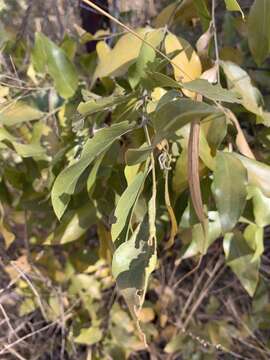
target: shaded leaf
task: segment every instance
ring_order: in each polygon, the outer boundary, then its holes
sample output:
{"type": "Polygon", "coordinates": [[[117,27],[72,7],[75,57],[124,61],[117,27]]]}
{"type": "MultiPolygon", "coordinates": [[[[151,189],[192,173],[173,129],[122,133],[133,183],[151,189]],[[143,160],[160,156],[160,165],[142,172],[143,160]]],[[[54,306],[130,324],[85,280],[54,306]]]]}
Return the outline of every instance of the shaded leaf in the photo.
{"type": "Polygon", "coordinates": [[[112,241],[116,240],[124,228],[130,212],[141,190],[146,176],[145,172],[139,172],[134,178],[131,184],[129,185],[121,196],[117,204],[116,209],[114,215],[117,221],[113,224],[111,229],[112,241]]]}
{"type": "Polygon", "coordinates": [[[212,186],[212,190],[220,217],[223,232],[225,233],[233,228],[238,221],[244,209],[246,201],[247,192],[246,188],[247,182],[247,172],[243,164],[230,153],[219,152],[216,158],[216,167],[214,171],[214,178],[212,186]]]}
{"type": "MultiPolygon", "coordinates": [[[[148,238],[148,234],[146,222],[142,224],[138,225],[131,238],[127,241],[121,244],[115,251],[112,262],[112,272],[119,289],[126,301],[133,318],[137,321],[141,309],[144,301],[148,280],[151,273],[155,268],[157,259],[156,250],[156,244],[149,245],[148,238]]],[[[138,322],[137,323],[139,330],[140,330],[138,322]]]]}
{"type": "Polygon", "coordinates": [[[252,261],[254,255],[243,236],[239,231],[235,233],[229,233],[225,235],[223,242],[224,251],[226,256],[226,263],[232,270],[236,275],[240,281],[243,286],[250,296],[253,296],[256,290],[258,284],[259,278],[259,267],[260,263],[259,260],[252,261]]]}
{"type": "Polygon", "coordinates": [[[134,124],[131,124],[126,121],[126,122],[119,123],[107,128],[103,128],[96,133],[94,137],[90,139],[85,143],[80,159],[74,162],[60,173],[57,177],[52,188],[51,197],[54,210],[58,218],[60,219],[69,203],[70,197],[74,192],[77,182],[80,176],[84,171],[92,162],[98,156],[112,145],[114,141],[124,134],[128,132],[134,128],[134,124]]]}
{"type": "Polygon", "coordinates": [[[248,20],[248,41],[250,49],[254,59],[258,65],[261,65],[266,58],[269,54],[270,46],[270,28],[269,24],[270,12],[270,2],[267,0],[255,0],[252,5],[249,13],[248,20]]]}
{"type": "Polygon", "coordinates": [[[195,119],[199,120],[213,113],[218,113],[221,111],[216,107],[212,106],[202,102],[195,101],[188,99],[173,99],[167,102],[163,103],[163,97],[162,97],[155,112],[153,120],[153,124],[159,138],[159,139],[173,133],[188,123],[195,119]]]}
{"type": "Polygon", "coordinates": [[[80,330],[80,334],[76,337],[74,339],[75,343],[91,346],[102,340],[103,335],[102,331],[99,327],[93,326],[86,329],[84,329],[84,328],[80,330]]]}
{"type": "Polygon", "coordinates": [[[147,146],[143,146],[137,149],[128,149],[125,155],[126,162],[129,166],[142,163],[143,162],[148,158],[153,149],[152,147],[147,146]]]}
{"type": "Polygon", "coordinates": [[[116,105],[118,105],[129,100],[130,100],[131,96],[129,94],[128,96],[124,95],[120,96],[120,95],[112,95],[108,97],[102,97],[98,99],[92,99],[88,101],[84,102],[81,102],[78,107],[78,112],[84,116],[89,115],[95,114],[97,112],[106,110],[111,108],[116,105]]]}
{"type": "Polygon", "coordinates": [[[74,211],[69,212],[62,220],[60,224],[53,233],[49,235],[43,244],[46,245],[60,245],[64,244],[80,239],[81,236],[84,235],[91,225],[93,225],[96,221],[96,210],[93,205],[90,203],[74,211]]]}

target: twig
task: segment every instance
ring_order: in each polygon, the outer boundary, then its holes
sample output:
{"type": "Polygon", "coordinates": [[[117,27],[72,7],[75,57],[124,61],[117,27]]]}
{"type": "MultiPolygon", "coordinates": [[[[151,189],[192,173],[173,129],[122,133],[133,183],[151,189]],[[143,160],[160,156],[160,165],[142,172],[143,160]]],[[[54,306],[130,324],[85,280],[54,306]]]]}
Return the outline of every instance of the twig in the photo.
{"type": "Polygon", "coordinates": [[[215,14],[215,10],[216,4],[215,0],[212,0],[212,19],[214,38],[215,54],[217,66],[217,78],[219,84],[220,82],[220,61],[218,45],[218,40],[216,24],[215,14]]]}

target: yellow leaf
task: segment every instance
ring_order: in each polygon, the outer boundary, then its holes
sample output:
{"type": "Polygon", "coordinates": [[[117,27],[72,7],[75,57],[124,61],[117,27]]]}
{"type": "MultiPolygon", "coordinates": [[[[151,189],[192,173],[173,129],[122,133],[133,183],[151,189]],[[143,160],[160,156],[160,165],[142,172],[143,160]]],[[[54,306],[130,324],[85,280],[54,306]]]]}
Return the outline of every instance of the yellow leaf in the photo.
{"type": "MultiPolygon", "coordinates": [[[[110,76],[119,76],[123,74],[128,68],[137,58],[139,54],[142,45],[142,41],[134,36],[133,34],[129,33],[121,37],[116,44],[113,49],[110,49],[104,42],[98,43],[97,47],[98,59],[98,64],[94,75],[94,79],[110,76]]],[[[156,33],[164,30],[154,30],[150,28],[144,28],[142,29],[138,29],[137,32],[141,37],[146,37],[147,41],[154,46],[156,46],[156,33]]]]}
{"type": "MultiPolygon", "coordinates": [[[[202,67],[201,62],[199,57],[188,42],[183,39],[176,36],[170,33],[167,36],[165,40],[165,49],[167,55],[172,53],[178,50],[182,51],[172,59],[174,72],[174,76],[177,81],[183,82],[187,82],[199,78],[202,72],[202,67]]],[[[194,98],[194,92],[183,90],[184,94],[189,97],[194,98]]]]}

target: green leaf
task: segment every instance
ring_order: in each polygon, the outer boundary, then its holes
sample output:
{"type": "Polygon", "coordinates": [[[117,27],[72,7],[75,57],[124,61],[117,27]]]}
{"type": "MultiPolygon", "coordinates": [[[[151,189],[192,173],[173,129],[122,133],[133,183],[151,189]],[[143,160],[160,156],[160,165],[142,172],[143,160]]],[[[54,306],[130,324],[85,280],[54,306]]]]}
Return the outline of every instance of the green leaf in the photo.
{"type": "MultiPolygon", "coordinates": [[[[211,114],[221,112],[218,108],[207,104],[203,102],[200,102],[188,99],[184,99],[178,98],[170,100],[164,104],[162,98],[159,103],[160,107],[158,104],[153,120],[153,124],[156,131],[159,139],[173,133],[188,123],[195,119],[201,119],[211,114]]],[[[168,96],[168,92],[165,96],[168,96]]]]}
{"type": "Polygon", "coordinates": [[[35,42],[35,46],[33,50],[32,56],[32,60],[35,67],[38,72],[44,72],[47,70],[50,76],[53,78],[57,92],[64,98],[69,98],[73,96],[78,86],[78,78],[76,70],[74,65],[69,59],[63,49],[62,49],[56,45],[44,35],[41,33],[36,33],[35,42]]]}
{"type": "MultiPolygon", "coordinates": [[[[155,241],[149,246],[148,239],[149,235],[147,223],[145,220],[142,224],[138,225],[131,238],[127,241],[121,244],[116,250],[113,256],[112,265],[112,272],[118,287],[124,298],[134,319],[137,321],[139,313],[142,307],[144,300],[149,277],[152,272],[155,268],[157,260],[156,247],[155,241]]],[[[140,331],[138,322],[137,325],[140,331]]]]}
{"type": "Polygon", "coordinates": [[[102,340],[103,336],[103,332],[102,331],[99,327],[95,326],[93,326],[86,329],[84,328],[80,330],[80,334],[76,337],[74,339],[75,343],[86,345],[90,346],[95,344],[102,340]]]}
{"type": "Polygon", "coordinates": [[[238,0],[225,0],[225,2],[227,10],[232,11],[239,11],[241,14],[243,19],[245,18],[244,14],[242,10],[237,1],[238,0]]]}
{"type": "Polygon", "coordinates": [[[255,0],[252,5],[249,13],[248,20],[248,41],[250,49],[254,59],[258,65],[261,65],[269,54],[270,46],[270,28],[269,24],[270,12],[270,4],[269,0],[255,0]]]}
{"type": "Polygon", "coordinates": [[[194,5],[196,8],[198,15],[200,18],[203,28],[203,29],[205,32],[208,28],[211,20],[211,16],[208,9],[206,2],[203,0],[194,0],[194,5]]]}
{"type": "Polygon", "coordinates": [[[110,147],[116,139],[130,131],[134,128],[134,124],[131,124],[125,121],[100,130],[96,133],[94,137],[88,140],[85,144],[80,158],[65,169],[58,175],[54,183],[51,194],[52,204],[57,217],[60,219],[68,205],[71,196],[74,192],[77,182],[80,176],[84,171],[99,155],[110,147]]]}
{"type": "Polygon", "coordinates": [[[157,72],[152,72],[148,71],[147,73],[154,87],[162,87],[167,88],[181,89],[182,86],[183,85],[178,82],[170,77],[164,74],[157,72]]]}
{"type": "Polygon", "coordinates": [[[255,221],[258,226],[263,227],[269,225],[270,225],[270,198],[265,196],[261,190],[260,189],[260,188],[254,186],[250,186],[248,189],[249,196],[252,198],[253,206],[253,210],[255,221]]]}
{"type": "Polygon", "coordinates": [[[203,228],[201,224],[195,224],[192,228],[192,237],[190,245],[187,248],[181,258],[186,259],[195,256],[199,254],[204,254],[212,243],[221,236],[222,231],[221,227],[220,218],[218,212],[210,211],[208,214],[209,223],[208,221],[208,229],[206,239],[205,238],[205,234],[203,228]]]}
{"type": "Polygon", "coordinates": [[[126,95],[121,96],[111,95],[113,96],[106,97],[102,97],[98,99],[92,99],[88,101],[84,102],[81,102],[78,107],[78,112],[83,115],[91,115],[97,113],[97,112],[106,110],[111,108],[116,105],[118,105],[129,100],[130,100],[131,96],[130,95],[126,96],[126,95]]]}
{"type": "Polygon", "coordinates": [[[241,103],[247,110],[252,112],[261,116],[263,115],[263,111],[261,105],[260,106],[261,100],[261,96],[257,88],[252,85],[251,80],[247,72],[237,65],[232,62],[228,61],[222,61],[221,64],[224,72],[228,81],[228,88],[240,95],[242,99],[241,103]]]}
{"type": "Polygon", "coordinates": [[[259,187],[265,196],[270,197],[270,181],[269,183],[270,175],[270,166],[261,162],[251,159],[236,153],[234,153],[234,156],[238,158],[240,160],[247,170],[248,174],[248,183],[255,186],[259,187]]]}
{"type": "Polygon", "coordinates": [[[49,235],[43,244],[46,245],[62,245],[79,239],[83,236],[92,224],[96,223],[96,210],[92,204],[88,203],[88,204],[74,211],[67,213],[65,217],[62,219],[61,223],[52,234],[49,235]]]}
{"type": "MultiPolygon", "coordinates": [[[[147,44],[143,42],[141,46],[140,52],[136,62],[130,69],[129,76],[129,82],[132,88],[135,88],[139,83],[145,76],[145,70],[148,64],[153,62],[155,60],[156,54],[155,50],[147,44]]],[[[158,47],[164,37],[164,31],[160,29],[146,34],[145,39],[146,41],[151,43],[154,47],[158,47]]]]}
{"type": "Polygon", "coordinates": [[[92,189],[95,184],[97,176],[97,174],[103,159],[105,154],[105,151],[104,153],[100,155],[97,159],[95,163],[90,171],[87,181],[87,189],[89,195],[92,189]]]}
{"type": "Polygon", "coordinates": [[[264,251],[264,233],[263,228],[255,224],[250,224],[245,228],[244,235],[244,236],[249,246],[254,252],[254,253],[253,257],[251,261],[253,262],[259,260],[264,251]]]}
{"type": "Polygon", "coordinates": [[[188,157],[187,148],[184,148],[181,153],[176,162],[175,169],[173,176],[173,180],[172,184],[174,192],[178,193],[179,194],[183,191],[188,187],[188,176],[187,172],[188,164],[188,157]]]}
{"type": "Polygon", "coordinates": [[[36,120],[41,118],[44,114],[44,113],[36,108],[29,105],[28,104],[21,101],[18,101],[8,106],[4,104],[0,106],[0,112],[1,124],[7,126],[11,126],[20,124],[24,122],[36,120]]]}
{"type": "Polygon", "coordinates": [[[213,174],[214,178],[212,186],[212,190],[220,217],[223,233],[226,233],[234,227],[238,221],[244,209],[246,201],[247,191],[246,187],[247,183],[247,173],[245,168],[239,160],[235,158],[231,153],[219,152],[216,158],[216,167],[213,174]]]}
{"type": "Polygon", "coordinates": [[[240,102],[241,97],[229,90],[224,88],[222,88],[220,84],[216,84],[214,85],[207,81],[208,80],[201,79],[197,79],[183,84],[181,86],[186,89],[191,91],[194,92],[198,93],[211,100],[227,102],[232,103],[240,103],[241,101],[240,102]]]}
{"type": "Polygon", "coordinates": [[[153,148],[149,146],[142,146],[141,148],[135,149],[128,149],[125,155],[125,157],[127,165],[131,166],[137,164],[139,164],[143,162],[148,158],[150,154],[153,150],[153,148]]]}
{"type": "Polygon", "coordinates": [[[144,181],[146,177],[146,172],[139,172],[134,178],[131,184],[129,185],[121,196],[117,204],[116,209],[114,214],[116,221],[112,226],[111,231],[112,241],[116,241],[119,236],[124,228],[130,212],[142,188],[144,181]]]}
{"type": "Polygon", "coordinates": [[[235,233],[229,233],[225,235],[223,242],[224,251],[226,256],[226,263],[232,270],[236,275],[240,281],[243,286],[250,296],[253,296],[256,290],[258,284],[259,278],[259,270],[260,260],[252,261],[254,255],[252,250],[251,250],[242,234],[239,232],[235,233]]]}

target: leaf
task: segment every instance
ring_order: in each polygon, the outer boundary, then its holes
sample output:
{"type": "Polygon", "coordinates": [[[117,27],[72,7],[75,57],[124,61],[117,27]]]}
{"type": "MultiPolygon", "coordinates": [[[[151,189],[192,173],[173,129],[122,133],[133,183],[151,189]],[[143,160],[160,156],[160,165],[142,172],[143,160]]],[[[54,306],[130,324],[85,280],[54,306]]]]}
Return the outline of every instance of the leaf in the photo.
{"type": "Polygon", "coordinates": [[[179,194],[188,187],[188,176],[187,172],[188,164],[188,157],[187,148],[184,148],[181,153],[176,162],[175,169],[173,177],[173,184],[172,182],[174,193],[175,191],[178,195],[179,194]]]}
{"type": "Polygon", "coordinates": [[[0,112],[1,124],[7,126],[11,126],[20,124],[24,122],[36,120],[40,119],[44,114],[44,113],[36,108],[31,106],[26,103],[21,101],[18,101],[8,106],[4,104],[0,106],[0,112]]]}
{"type": "MultiPolygon", "coordinates": [[[[202,68],[200,60],[197,54],[192,48],[189,43],[181,38],[179,38],[174,35],[170,33],[165,37],[165,49],[167,55],[177,50],[183,50],[177,56],[172,59],[174,74],[175,79],[180,82],[187,82],[199,78],[202,72],[202,68]],[[177,66],[173,65],[176,64],[177,66]]],[[[189,91],[184,91],[185,95],[189,97],[194,97],[194,93],[189,91]]]]}
{"type": "Polygon", "coordinates": [[[193,225],[192,230],[192,237],[191,242],[181,257],[182,259],[186,259],[195,256],[199,254],[204,255],[207,251],[210,245],[217,239],[221,236],[222,232],[220,220],[219,213],[211,210],[208,214],[208,218],[209,220],[207,230],[207,234],[205,234],[203,228],[201,224],[197,224],[193,225]]]}
{"type": "Polygon", "coordinates": [[[44,148],[41,145],[37,144],[22,144],[17,142],[13,142],[12,145],[14,146],[15,150],[20,156],[24,158],[33,157],[37,158],[38,157],[43,159],[44,161],[46,158],[46,152],[44,148]]]}
{"type": "Polygon", "coordinates": [[[146,176],[145,172],[139,172],[134,178],[131,184],[129,185],[121,196],[117,204],[116,209],[114,214],[116,221],[112,226],[111,231],[112,241],[116,241],[118,237],[124,228],[130,212],[141,190],[146,176]]]}
{"type": "Polygon", "coordinates": [[[198,15],[200,18],[203,29],[206,30],[209,26],[209,24],[211,20],[211,16],[208,9],[206,2],[203,0],[194,0],[194,5],[196,8],[198,15]]]}
{"type": "Polygon", "coordinates": [[[226,256],[226,263],[232,270],[236,275],[240,281],[243,286],[250,296],[253,296],[256,290],[258,284],[259,278],[259,268],[260,262],[257,260],[252,262],[253,252],[247,244],[246,241],[241,233],[237,231],[236,233],[229,233],[225,235],[223,242],[224,251],[226,256]]]}
{"type": "MultiPolygon", "coordinates": [[[[115,77],[123,75],[127,70],[136,60],[139,55],[141,49],[142,41],[136,37],[132,34],[129,33],[124,35],[118,40],[113,49],[107,47],[105,51],[99,52],[100,43],[97,44],[98,60],[98,64],[94,75],[94,79],[111,76],[115,77]]],[[[153,30],[149,28],[146,28],[137,30],[137,33],[142,37],[149,33],[148,40],[151,44],[152,40],[152,35],[155,39],[155,32],[158,30],[153,30]]]]}
{"type": "Polygon", "coordinates": [[[251,80],[247,72],[237,65],[229,61],[221,61],[222,67],[228,81],[228,88],[230,89],[239,95],[241,95],[242,99],[241,103],[247,110],[259,115],[262,116],[263,113],[262,108],[260,105],[261,97],[259,92],[257,88],[252,85],[251,80]]]}
{"type": "Polygon", "coordinates": [[[251,262],[255,262],[255,261],[259,260],[264,251],[264,233],[263,228],[262,228],[255,224],[250,224],[245,228],[244,235],[244,236],[249,246],[254,252],[251,262]]]}
{"type": "Polygon", "coordinates": [[[270,225],[270,197],[266,197],[263,193],[260,188],[253,186],[249,186],[248,191],[249,195],[252,199],[253,206],[253,210],[255,221],[258,226],[263,227],[269,225],[270,225]]]}
{"type": "Polygon", "coordinates": [[[248,183],[255,186],[259,187],[265,196],[270,197],[270,181],[269,183],[270,175],[270,166],[261,162],[251,159],[236,153],[233,153],[234,156],[240,160],[247,170],[248,176],[248,183]]]}
{"type": "Polygon", "coordinates": [[[81,102],[78,107],[78,112],[81,114],[85,116],[94,114],[98,112],[107,110],[111,108],[116,105],[126,102],[131,99],[131,95],[124,95],[120,96],[112,95],[108,97],[102,97],[98,99],[92,99],[88,101],[84,102],[81,102]]]}
{"type": "Polygon", "coordinates": [[[48,236],[43,245],[62,245],[80,239],[82,235],[84,235],[89,228],[91,226],[96,223],[96,210],[92,204],[89,203],[84,206],[74,211],[68,213],[63,218],[60,224],[53,233],[48,236]]]}
{"type": "Polygon", "coordinates": [[[242,16],[243,21],[245,17],[245,16],[242,10],[237,1],[238,0],[225,0],[225,2],[227,10],[232,11],[239,11],[241,14],[242,16]]]}
{"type": "Polygon", "coordinates": [[[131,238],[127,241],[121,244],[116,250],[113,256],[112,265],[112,270],[113,276],[121,293],[125,299],[131,313],[136,322],[141,335],[144,338],[143,334],[141,333],[138,321],[138,316],[143,304],[149,277],[152,272],[155,268],[157,260],[156,249],[156,245],[154,242],[150,246],[148,239],[147,223],[145,220],[143,223],[138,225],[131,238]]]}
{"type": "Polygon", "coordinates": [[[269,54],[270,46],[270,28],[269,24],[270,12],[270,4],[268,0],[255,0],[252,5],[249,13],[248,20],[248,36],[247,36],[250,49],[254,59],[256,61],[257,65],[261,65],[269,54]]]}
{"type": "MultiPolygon", "coordinates": [[[[136,62],[130,70],[129,75],[129,82],[132,88],[135,88],[145,76],[145,72],[147,65],[154,62],[156,55],[156,51],[147,44],[143,42],[140,49],[139,55],[136,62]]],[[[149,33],[145,35],[145,40],[151,43],[155,48],[159,46],[164,37],[164,30],[159,30],[154,31],[149,33]]]]}
{"type": "Polygon", "coordinates": [[[93,326],[86,329],[84,328],[80,330],[80,334],[76,337],[74,339],[75,343],[86,345],[90,346],[95,344],[102,340],[103,336],[103,332],[102,331],[99,327],[95,326],[93,326]]]}
{"type": "Polygon", "coordinates": [[[65,99],[69,98],[73,96],[78,86],[78,78],[76,70],[74,65],[69,59],[63,49],[62,49],[56,45],[44,35],[41,33],[36,33],[35,38],[35,46],[33,50],[32,56],[32,60],[35,67],[38,72],[45,72],[46,68],[50,76],[53,78],[57,92],[65,99]]]}
{"type": "Polygon", "coordinates": [[[71,196],[74,192],[77,182],[80,176],[84,171],[99,155],[110,147],[116,139],[130,131],[134,128],[134,124],[130,124],[129,122],[125,121],[100,130],[97,132],[93,138],[87,140],[85,144],[80,158],[65,169],[58,175],[54,183],[51,194],[52,204],[57,217],[60,219],[68,205],[71,196]]]}
{"type": "Polygon", "coordinates": [[[137,164],[139,164],[145,161],[149,156],[153,149],[152,147],[148,146],[143,146],[137,149],[128,149],[125,155],[125,158],[127,165],[131,166],[137,164]]]}
{"type": "Polygon", "coordinates": [[[247,191],[246,187],[247,183],[247,172],[243,164],[230,153],[219,152],[216,158],[216,167],[213,176],[214,178],[212,186],[212,190],[215,200],[220,217],[223,233],[230,231],[237,223],[244,209],[246,201],[247,191]]]}
{"type": "Polygon", "coordinates": [[[163,101],[164,96],[168,95],[168,93],[162,97],[156,109],[155,114],[153,120],[153,124],[155,129],[157,133],[157,137],[161,139],[169,135],[174,133],[188,123],[195,119],[199,120],[211,114],[221,112],[218,108],[207,104],[202,102],[195,101],[188,99],[183,99],[179,98],[170,100],[164,104],[163,101]]]}
{"type": "Polygon", "coordinates": [[[96,161],[89,173],[87,181],[87,189],[89,195],[92,189],[95,184],[97,176],[97,174],[103,159],[105,154],[105,152],[99,156],[96,161]]]}
{"type": "Polygon", "coordinates": [[[164,88],[168,87],[169,88],[180,89],[182,88],[182,84],[179,83],[170,77],[164,74],[158,72],[154,72],[148,71],[149,79],[150,77],[151,81],[154,85],[154,87],[160,87],[164,88]]]}
{"type": "Polygon", "coordinates": [[[198,93],[211,100],[227,102],[232,103],[240,103],[240,97],[231,91],[221,87],[220,83],[215,85],[212,84],[206,80],[202,79],[197,79],[190,82],[181,85],[186,89],[197,93],[198,93]]]}

